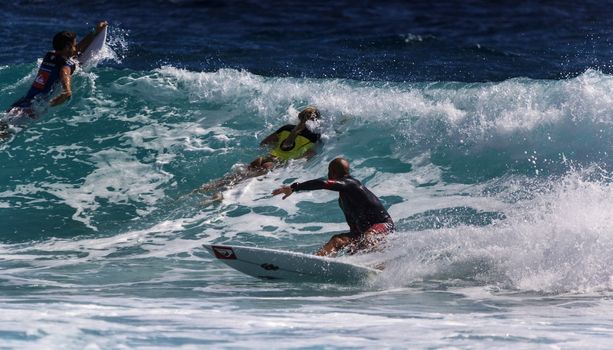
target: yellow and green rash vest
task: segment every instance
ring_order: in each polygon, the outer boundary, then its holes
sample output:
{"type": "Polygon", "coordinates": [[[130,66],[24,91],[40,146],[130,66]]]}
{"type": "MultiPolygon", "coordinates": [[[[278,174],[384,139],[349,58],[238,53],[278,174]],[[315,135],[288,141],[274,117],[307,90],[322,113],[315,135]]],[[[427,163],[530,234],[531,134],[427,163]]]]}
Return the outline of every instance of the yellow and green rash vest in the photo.
{"type": "Polygon", "coordinates": [[[280,128],[275,132],[278,136],[278,139],[270,153],[273,156],[282,160],[296,159],[305,155],[305,153],[315,147],[315,143],[320,139],[321,135],[317,133],[312,132],[306,128],[297,135],[294,143],[294,147],[288,150],[282,150],[281,147],[282,143],[288,138],[295,125],[289,125],[289,124],[280,128]]]}

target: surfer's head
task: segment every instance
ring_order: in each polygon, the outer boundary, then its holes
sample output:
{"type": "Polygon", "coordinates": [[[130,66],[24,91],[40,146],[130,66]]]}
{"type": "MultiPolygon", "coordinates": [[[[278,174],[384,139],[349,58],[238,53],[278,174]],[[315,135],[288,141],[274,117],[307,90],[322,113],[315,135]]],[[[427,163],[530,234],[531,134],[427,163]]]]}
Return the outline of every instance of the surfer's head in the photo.
{"type": "Polygon", "coordinates": [[[318,119],[321,117],[320,113],[317,109],[317,108],[309,106],[310,107],[307,107],[299,113],[298,117],[301,123],[305,123],[310,120],[313,121],[318,119]]]}
{"type": "Polygon", "coordinates": [[[69,55],[72,55],[76,53],[76,33],[67,31],[63,31],[56,34],[53,39],[53,49],[60,54],[65,53],[69,55]]]}
{"type": "Polygon", "coordinates": [[[338,157],[333,160],[329,163],[328,172],[328,178],[332,180],[341,179],[346,176],[350,174],[350,168],[349,163],[345,158],[338,157]]]}

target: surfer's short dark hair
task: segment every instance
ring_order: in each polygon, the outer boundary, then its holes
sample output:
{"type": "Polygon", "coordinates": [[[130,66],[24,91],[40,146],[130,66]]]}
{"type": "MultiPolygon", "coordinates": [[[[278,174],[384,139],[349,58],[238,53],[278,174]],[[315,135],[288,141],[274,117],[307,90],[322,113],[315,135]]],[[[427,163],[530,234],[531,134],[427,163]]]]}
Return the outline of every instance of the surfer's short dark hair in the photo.
{"type": "Polygon", "coordinates": [[[66,48],[66,46],[70,45],[76,38],[76,32],[63,31],[56,34],[53,39],[53,49],[58,51],[66,48]]]}

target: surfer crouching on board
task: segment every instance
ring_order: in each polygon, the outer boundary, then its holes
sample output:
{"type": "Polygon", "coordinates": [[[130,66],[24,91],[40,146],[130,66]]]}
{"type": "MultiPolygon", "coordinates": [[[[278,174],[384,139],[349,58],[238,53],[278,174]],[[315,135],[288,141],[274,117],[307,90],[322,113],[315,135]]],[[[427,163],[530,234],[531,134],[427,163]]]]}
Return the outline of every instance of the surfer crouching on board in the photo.
{"type": "Polygon", "coordinates": [[[283,186],[273,191],[273,195],[284,194],[283,199],[298,191],[307,191],[323,189],[339,192],[339,205],[343,211],[350,229],[348,233],[334,235],[316,254],[320,256],[334,256],[340,251],[345,251],[349,254],[360,252],[366,252],[376,248],[383,241],[387,234],[394,230],[394,223],[378,198],[361,183],[350,175],[349,162],[343,158],[336,158],[329,163],[328,170],[328,180],[316,179],[300,183],[296,182],[289,186],[283,186]]]}
{"type": "Polygon", "coordinates": [[[267,146],[271,147],[269,154],[257,158],[250,163],[244,170],[229,174],[221,179],[208,183],[193,191],[193,193],[198,192],[218,191],[231,186],[244,179],[262,175],[274,168],[283,164],[292,159],[309,158],[315,154],[314,149],[321,136],[321,135],[308,129],[307,122],[311,121],[314,122],[320,119],[321,115],[317,108],[309,106],[302,110],[298,115],[299,121],[298,125],[288,124],[280,128],[273,133],[269,135],[260,142],[260,146],[267,146]]]}
{"type": "MultiPolygon", "coordinates": [[[[11,105],[6,111],[9,115],[9,120],[24,116],[34,119],[37,117],[32,108],[34,102],[40,99],[43,104],[58,82],[61,84],[61,93],[56,96],[49,101],[49,106],[56,106],[61,104],[68,100],[72,96],[71,81],[71,77],[76,67],[76,63],[73,59],[87,48],[91,43],[97,34],[103,30],[108,24],[105,20],[98,23],[93,31],[87,35],[77,44],[75,32],[63,31],[56,34],[53,39],[53,51],[49,51],[44,57],[33,83],[26,95],[11,105]]],[[[8,126],[6,121],[0,121],[0,132],[8,126]]]]}

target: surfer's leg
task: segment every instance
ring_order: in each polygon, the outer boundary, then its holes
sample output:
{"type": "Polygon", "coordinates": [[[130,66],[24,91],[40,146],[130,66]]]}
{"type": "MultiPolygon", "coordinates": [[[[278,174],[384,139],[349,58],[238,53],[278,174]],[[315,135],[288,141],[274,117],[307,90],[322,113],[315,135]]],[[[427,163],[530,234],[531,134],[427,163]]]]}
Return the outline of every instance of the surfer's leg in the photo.
{"type": "Polygon", "coordinates": [[[217,191],[222,191],[232,186],[243,178],[240,174],[236,173],[230,173],[219,179],[211,181],[192,191],[192,194],[201,193],[207,193],[217,191]]]}
{"type": "Polygon", "coordinates": [[[376,251],[385,240],[388,234],[394,230],[394,226],[392,222],[388,223],[382,223],[376,224],[367,229],[361,237],[357,245],[356,250],[365,253],[369,252],[376,251]]]}
{"type": "Polygon", "coordinates": [[[263,156],[259,157],[252,161],[248,167],[249,170],[255,173],[260,174],[255,176],[258,176],[264,174],[271,170],[275,167],[280,164],[279,159],[273,156],[269,155],[267,156],[263,156]]]}
{"type": "Polygon", "coordinates": [[[277,158],[270,156],[258,157],[246,167],[241,167],[241,169],[232,172],[219,179],[207,183],[192,191],[191,194],[217,192],[225,191],[238,183],[249,178],[257,177],[265,174],[275,167],[281,164],[277,158]]]}
{"type": "Polygon", "coordinates": [[[265,158],[263,157],[258,157],[251,162],[249,166],[250,169],[254,168],[258,168],[262,167],[262,164],[265,163],[265,158]]]}
{"type": "Polygon", "coordinates": [[[344,249],[349,248],[355,243],[355,236],[349,233],[339,234],[333,236],[315,255],[322,256],[332,256],[336,255],[339,251],[344,249]]]}
{"type": "Polygon", "coordinates": [[[22,125],[29,122],[33,119],[37,119],[36,113],[32,107],[32,100],[23,97],[11,105],[6,111],[6,115],[2,119],[1,124],[4,124],[4,128],[0,127],[1,131],[2,130],[8,129],[10,125],[22,125]]]}
{"type": "Polygon", "coordinates": [[[232,172],[227,174],[223,177],[219,179],[211,181],[192,191],[192,194],[201,193],[219,192],[224,191],[234,186],[238,183],[249,178],[256,177],[265,174],[268,170],[252,169],[249,166],[247,169],[243,168],[232,172]]]}

